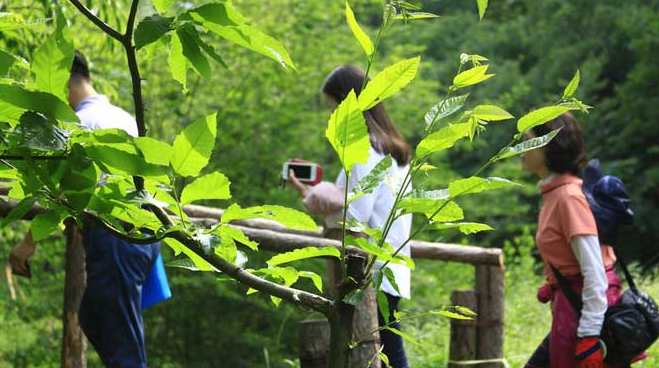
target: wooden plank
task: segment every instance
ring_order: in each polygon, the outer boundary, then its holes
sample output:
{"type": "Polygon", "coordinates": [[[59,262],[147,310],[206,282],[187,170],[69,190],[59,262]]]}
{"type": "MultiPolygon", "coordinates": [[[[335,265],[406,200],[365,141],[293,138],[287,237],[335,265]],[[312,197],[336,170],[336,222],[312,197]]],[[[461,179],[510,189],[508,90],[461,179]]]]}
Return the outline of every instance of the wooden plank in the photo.
{"type": "MultiPolygon", "coordinates": [[[[503,358],[503,333],[504,311],[505,271],[504,267],[494,266],[480,265],[476,267],[476,292],[478,303],[477,359],[492,359],[503,358]]],[[[503,363],[488,363],[479,365],[479,368],[503,368],[503,363]]]]}
{"type": "MultiPolygon", "coordinates": [[[[449,360],[457,362],[461,361],[472,360],[476,359],[476,338],[477,328],[476,326],[477,320],[467,320],[451,319],[451,334],[449,360]]],[[[451,295],[451,305],[466,307],[473,311],[477,312],[477,298],[475,290],[454,290],[451,295]]],[[[462,368],[464,365],[453,364],[449,363],[448,368],[462,368]]]]}

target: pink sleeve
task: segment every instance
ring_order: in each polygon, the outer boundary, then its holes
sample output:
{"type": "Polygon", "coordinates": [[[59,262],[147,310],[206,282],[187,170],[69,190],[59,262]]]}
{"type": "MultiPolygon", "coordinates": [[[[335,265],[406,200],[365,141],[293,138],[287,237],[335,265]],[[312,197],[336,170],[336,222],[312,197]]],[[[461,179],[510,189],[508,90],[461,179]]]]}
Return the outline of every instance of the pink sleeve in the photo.
{"type": "Polygon", "coordinates": [[[597,235],[597,229],[594,217],[585,197],[577,195],[569,195],[559,204],[559,212],[561,228],[567,240],[570,241],[574,236],[581,235],[597,235]]]}
{"type": "Polygon", "coordinates": [[[303,202],[307,208],[308,212],[315,215],[327,215],[338,212],[343,208],[344,200],[344,196],[343,189],[330,182],[324,181],[310,188],[303,202]]]}

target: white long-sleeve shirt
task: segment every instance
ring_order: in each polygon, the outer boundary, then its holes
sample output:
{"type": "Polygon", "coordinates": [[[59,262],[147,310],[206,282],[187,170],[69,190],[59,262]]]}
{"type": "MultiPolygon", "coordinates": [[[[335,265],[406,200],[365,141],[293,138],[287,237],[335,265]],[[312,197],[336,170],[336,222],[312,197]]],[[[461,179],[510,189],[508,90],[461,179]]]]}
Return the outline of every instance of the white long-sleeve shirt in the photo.
{"type": "Polygon", "coordinates": [[[583,305],[577,333],[577,337],[594,336],[599,335],[601,330],[607,308],[607,299],[606,292],[608,288],[608,282],[602,258],[600,244],[597,236],[593,235],[587,235],[585,236],[576,236],[571,239],[570,245],[580,265],[581,273],[583,277],[582,303],[583,305]]]}

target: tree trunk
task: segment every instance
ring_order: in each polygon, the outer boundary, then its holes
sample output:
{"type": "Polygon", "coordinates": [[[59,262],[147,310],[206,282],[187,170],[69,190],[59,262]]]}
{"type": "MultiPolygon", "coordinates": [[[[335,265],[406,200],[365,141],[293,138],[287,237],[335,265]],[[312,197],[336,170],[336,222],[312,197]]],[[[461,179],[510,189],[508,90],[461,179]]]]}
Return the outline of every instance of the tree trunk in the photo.
{"type": "Polygon", "coordinates": [[[61,364],[63,368],[87,368],[86,353],[86,340],[79,323],[79,308],[85,288],[86,275],[85,268],[85,254],[82,233],[71,218],[66,221],[66,261],[63,315],[63,332],[61,364]]]}
{"type": "MultiPolygon", "coordinates": [[[[481,265],[483,266],[476,266],[476,292],[478,300],[478,310],[477,359],[485,360],[490,359],[499,359],[503,358],[503,337],[504,303],[505,271],[503,267],[481,265]]],[[[503,363],[487,363],[478,366],[484,368],[499,368],[503,367],[503,363]]]]}
{"type": "MultiPolygon", "coordinates": [[[[474,360],[476,357],[476,320],[467,320],[451,319],[451,328],[450,347],[449,360],[456,363],[461,361],[474,360]]],[[[477,311],[477,301],[476,292],[472,290],[454,290],[451,295],[451,305],[466,307],[473,311],[477,311]]],[[[453,363],[449,363],[448,368],[460,368],[464,366],[453,363]]]]}

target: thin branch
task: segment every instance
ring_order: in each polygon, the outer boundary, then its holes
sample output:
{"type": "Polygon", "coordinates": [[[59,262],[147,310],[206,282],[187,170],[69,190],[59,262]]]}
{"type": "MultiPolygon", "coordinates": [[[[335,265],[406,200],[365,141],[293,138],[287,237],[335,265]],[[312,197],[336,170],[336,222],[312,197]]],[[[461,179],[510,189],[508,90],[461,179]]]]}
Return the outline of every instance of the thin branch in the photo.
{"type": "MultiPolygon", "coordinates": [[[[67,156],[31,156],[29,157],[33,160],[63,160],[67,159],[67,156]]],[[[19,155],[0,155],[0,160],[25,160],[25,156],[19,155]]]]}
{"type": "Polygon", "coordinates": [[[136,18],[139,2],[139,0],[133,0],[130,11],[127,23],[125,34],[124,33],[125,40],[129,40],[132,38],[135,20],[136,18]]]}
{"type": "Polygon", "coordinates": [[[99,28],[104,32],[113,38],[121,42],[124,40],[124,36],[119,32],[99,18],[94,14],[78,0],[69,0],[70,3],[74,5],[77,9],[91,21],[99,28]]]}

